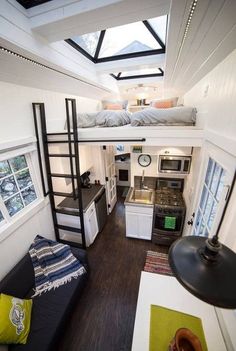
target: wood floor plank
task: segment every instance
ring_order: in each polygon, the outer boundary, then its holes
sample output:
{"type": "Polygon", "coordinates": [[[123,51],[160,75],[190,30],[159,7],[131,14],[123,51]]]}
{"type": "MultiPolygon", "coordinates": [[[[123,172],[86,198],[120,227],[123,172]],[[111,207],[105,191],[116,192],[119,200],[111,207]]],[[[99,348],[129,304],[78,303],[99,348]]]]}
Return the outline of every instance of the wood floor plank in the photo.
{"type": "Polygon", "coordinates": [[[144,266],[147,250],[166,252],[166,248],[155,245],[148,241],[136,239],[129,239],[125,237],[125,219],[124,198],[121,196],[124,188],[118,187],[118,201],[103,230],[97,237],[95,242],[88,250],[88,255],[91,272],[88,283],[83,293],[80,297],[67,326],[58,351],[130,351],[131,349],[136,307],[141,272],[144,266]]]}

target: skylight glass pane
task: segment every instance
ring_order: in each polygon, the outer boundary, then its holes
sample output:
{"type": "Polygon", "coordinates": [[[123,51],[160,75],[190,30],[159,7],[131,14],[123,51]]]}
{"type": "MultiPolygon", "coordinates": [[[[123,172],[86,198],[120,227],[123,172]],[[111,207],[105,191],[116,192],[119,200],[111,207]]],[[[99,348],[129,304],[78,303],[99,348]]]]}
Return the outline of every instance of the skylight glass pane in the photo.
{"type": "Polygon", "coordinates": [[[81,47],[92,56],[94,56],[98,42],[100,34],[100,31],[92,33],[91,33],[71,38],[71,39],[81,47]]]}
{"type": "Polygon", "coordinates": [[[132,53],[136,52],[147,51],[155,49],[160,49],[161,47],[143,23],[144,22],[138,22],[129,24],[107,29],[104,38],[101,49],[99,54],[99,58],[112,56],[115,55],[120,55],[132,53]]]}
{"type": "Polygon", "coordinates": [[[165,44],[166,38],[166,32],[167,16],[161,16],[159,17],[158,17],[151,19],[148,20],[149,23],[157,34],[164,44],[165,44]]]}
{"type": "Polygon", "coordinates": [[[139,75],[143,75],[158,74],[162,72],[157,68],[146,68],[144,69],[143,69],[127,71],[122,72],[121,77],[134,76],[139,75]]]}

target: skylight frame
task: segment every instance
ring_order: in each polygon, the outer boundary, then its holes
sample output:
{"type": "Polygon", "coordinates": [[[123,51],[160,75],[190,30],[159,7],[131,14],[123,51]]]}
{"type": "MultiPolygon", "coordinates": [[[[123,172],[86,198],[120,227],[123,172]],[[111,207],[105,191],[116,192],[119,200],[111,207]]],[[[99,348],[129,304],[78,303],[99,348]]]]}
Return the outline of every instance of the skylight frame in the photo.
{"type": "Polygon", "coordinates": [[[121,76],[122,72],[119,72],[118,75],[116,75],[112,73],[110,75],[115,79],[118,81],[125,80],[135,79],[146,78],[159,77],[163,77],[164,75],[164,70],[163,72],[162,68],[158,68],[160,72],[160,73],[145,74],[137,75],[124,76],[124,77],[121,76]]]}
{"type": "MultiPolygon", "coordinates": [[[[155,49],[146,51],[142,51],[124,54],[110,56],[99,58],[99,54],[103,41],[106,31],[107,30],[102,30],[100,34],[96,50],[95,51],[95,55],[93,56],[91,55],[78,44],[74,41],[71,39],[66,39],[65,41],[75,49],[78,51],[94,63],[96,64],[98,63],[109,62],[113,61],[133,58],[140,57],[163,54],[166,52],[166,46],[147,20],[142,20],[144,21],[141,21],[151,34],[153,36],[156,41],[161,47],[160,49],[155,49]]],[[[166,15],[166,31],[165,35],[167,35],[167,31],[168,15],[166,15]]]]}

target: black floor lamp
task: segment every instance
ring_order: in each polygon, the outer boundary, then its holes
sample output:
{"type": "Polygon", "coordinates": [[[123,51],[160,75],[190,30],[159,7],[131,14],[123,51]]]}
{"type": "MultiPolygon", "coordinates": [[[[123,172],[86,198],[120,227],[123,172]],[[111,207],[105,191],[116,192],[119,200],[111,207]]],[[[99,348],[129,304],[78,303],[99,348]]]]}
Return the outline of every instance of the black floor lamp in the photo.
{"type": "Polygon", "coordinates": [[[236,171],[235,173],[232,186],[224,208],[222,216],[218,227],[216,233],[213,238],[209,239],[198,236],[187,236],[180,239],[173,243],[169,252],[169,262],[175,276],[182,285],[191,293],[202,300],[217,307],[235,309],[236,307],[236,253],[224,245],[219,242],[219,233],[226,211],[234,187],[236,176],[236,171]]]}

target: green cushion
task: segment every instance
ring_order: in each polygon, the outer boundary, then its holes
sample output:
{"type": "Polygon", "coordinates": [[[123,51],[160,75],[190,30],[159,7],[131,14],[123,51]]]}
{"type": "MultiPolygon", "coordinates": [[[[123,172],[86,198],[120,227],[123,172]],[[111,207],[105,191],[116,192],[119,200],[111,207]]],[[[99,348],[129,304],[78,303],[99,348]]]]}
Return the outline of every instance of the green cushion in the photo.
{"type": "Polygon", "coordinates": [[[15,297],[3,294],[0,294],[0,344],[25,344],[30,330],[30,326],[32,305],[32,299],[26,300],[20,299],[15,297]]]}

